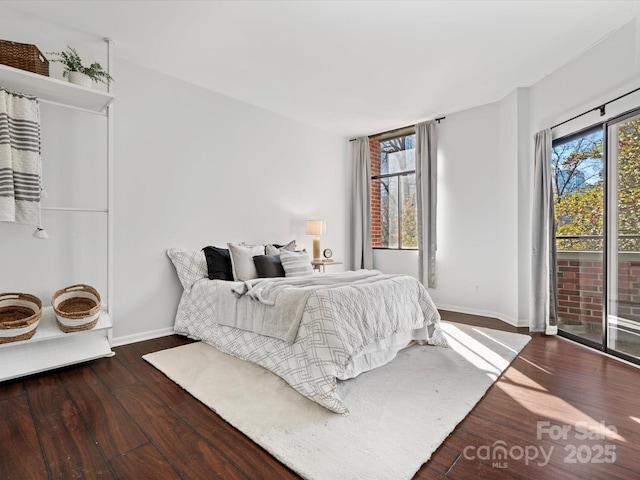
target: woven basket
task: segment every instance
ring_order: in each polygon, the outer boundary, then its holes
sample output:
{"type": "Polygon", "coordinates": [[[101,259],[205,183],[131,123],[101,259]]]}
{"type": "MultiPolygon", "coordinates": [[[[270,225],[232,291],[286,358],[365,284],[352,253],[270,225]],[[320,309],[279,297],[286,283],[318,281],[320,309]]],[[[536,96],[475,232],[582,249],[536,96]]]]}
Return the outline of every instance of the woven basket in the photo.
{"type": "Polygon", "coordinates": [[[5,40],[0,40],[0,63],[16,68],[39,74],[45,76],[49,76],[49,62],[46,58],[35,45],[19,43],[5,40]]]}
{"type": "Polygon", "coordinates": [[[98,321],[100,315],[101,305],[101,299],[99,294],[96,289],[90,286],[82,284],[78,284],[56,291],[52,297],[52,304],[56,317],[59,328],[66,333],[92,329],[98,321]]]}
{"type": "Polygon", "coordinates": [[[0,344],[30,339],[35,333],[42,314],[42,304],[39,298],[29,294],[19,293],[0,293],[0,344]]]}

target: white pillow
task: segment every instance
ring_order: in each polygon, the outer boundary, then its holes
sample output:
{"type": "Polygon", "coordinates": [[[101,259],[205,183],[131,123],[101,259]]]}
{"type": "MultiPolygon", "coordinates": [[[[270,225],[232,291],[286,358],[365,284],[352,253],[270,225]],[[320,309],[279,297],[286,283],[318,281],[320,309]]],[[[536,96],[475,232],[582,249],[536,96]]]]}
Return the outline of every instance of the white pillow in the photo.
{"type": "Polygon", "coordinates": [[[258,276],[253,257],[266,254],[264,245],[251,246],[249,245],[228,243],[232,266],[234,280],[239,281],[244,281],[258,278],[258,276]]]}
{"type": "Polygon", "coordinates": [[[285,276],[290,277],[312,275],[313,271],[309,256],[306,252],[292,252],[284,249],[280,249],[280,259],[285,272],[285,276]]]}
{"type": "Polygon", "coordinates": [[[206,258],[202,250],[195,251],[191,251],[180,249],[170,249],[166,252],[176,269],[179,279],[185,291],[189,292],[194,283],[201,278],[208,278],[208,274],[206,258]]]}
{"type": "Polygon", "coordinates": [[[287,245],[281,246],[274,244],[269,244],[265,245],[265,255],[276,256],[280,254],[280,248],[290,251],[295,251],[296,247],[296,241],[292,240],[287,245]]]}

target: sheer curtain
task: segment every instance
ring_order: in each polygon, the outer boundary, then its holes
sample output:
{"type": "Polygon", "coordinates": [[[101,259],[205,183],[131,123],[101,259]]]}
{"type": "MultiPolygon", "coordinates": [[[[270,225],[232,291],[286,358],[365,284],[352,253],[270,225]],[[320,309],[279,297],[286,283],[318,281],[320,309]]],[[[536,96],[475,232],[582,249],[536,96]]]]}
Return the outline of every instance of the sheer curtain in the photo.
{"type": "Polygon", "coordinates": [[[551,165],[552,139],[550,128],[535,134],[534,175],[534,185],[532,211],[532,299],[530,311],[530,332],[544,332],[550,335],[557,334],[557,285],[554,206],[553,199],[551,165]]]}
{"type": "Polygon", "coordinates": [[[369,144],[369,137],[361,137],[352,142],[352,148],[353,188],[352,192],[353,218],[353,260],[355,269],[365,268],[373,269],[373,256],[371,236],[371,211],[370,206],[371,184],[369,144]]]}
{"type": "Polygon", "coordinates": [[[437,184],[437,144],[436,121],[433,120],[416,124],[416,179],[417,217],[419,268],[419,281],[429,288],[435,288],[436,282],[435,268],[436,264],[436,250],[437,246],[436,237],[437,184]]]}

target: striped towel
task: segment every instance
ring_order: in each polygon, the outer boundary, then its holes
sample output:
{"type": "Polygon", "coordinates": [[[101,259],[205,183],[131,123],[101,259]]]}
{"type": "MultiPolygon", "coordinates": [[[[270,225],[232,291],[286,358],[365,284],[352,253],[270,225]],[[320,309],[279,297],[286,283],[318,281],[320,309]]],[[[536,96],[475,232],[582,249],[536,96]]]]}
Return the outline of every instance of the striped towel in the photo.
{"type": "Polygon", "coordinates": [[[40,199],[41,195],[41,158],[40,117],[38,99],[32,96],[6,90],[0,87],[0,221],[38,226],[34,236],[46,239],[46,234],[41,227],[40,199]]]}

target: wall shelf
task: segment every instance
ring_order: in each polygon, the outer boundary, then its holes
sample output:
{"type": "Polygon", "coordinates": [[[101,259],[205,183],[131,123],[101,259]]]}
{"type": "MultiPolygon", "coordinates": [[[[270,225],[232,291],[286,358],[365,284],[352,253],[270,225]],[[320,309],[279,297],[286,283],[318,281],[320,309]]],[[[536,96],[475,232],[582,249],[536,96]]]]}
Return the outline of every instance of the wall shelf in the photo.
{"type": "MultiPolygon", "coordinates": [[[[31,339],[22,341],[0,344],[0,381],[8,380],[94,359],[113,356],[115,352],[111,350],[112,311],[113,231],[113,119],[112,108],[108,108],[115,98],[111,93],[85,88],[60,80],[40,75],[0,64],[0,87],[34,96],[44,103],[48,103],[95,114],[103,115],[107,118],[106,129],[107,178],[105,180],[107,187],[107,209],[76,209],[64,207],[54,207],[49,210],[70,211],[83,211],[100,214],[107,213],[107,301],[96,325],[92,330],[64,333],[58,328],[53,307],[45,307],[35,334],[31,339]]],[[[111,41],[106,39],[108,61],[108,71],[112,63],[111,41]]]]}
{"type": "Polygon", "coordinates": [[[114,96],[108,93],[82,87],[63,81],[0,64],[0,86],[7,89],[35,96],[41,100],[73,107],[83,109],[97,113],[102,112],[113,102],[114,96]]]}
{"type": "Polygon", "coordinates": [[[112,326],[110,318],[107,312],[103,311],[94,329],[84,331],[67,333],[62,332],[57,325],[54,311],[52,307],[45,307],[35,334],[32,339],[7,343],[0,345],[0,381],[9,380],[15,378],[94,359],[113,356],[110,344],[109,332],[112,326]]]}

